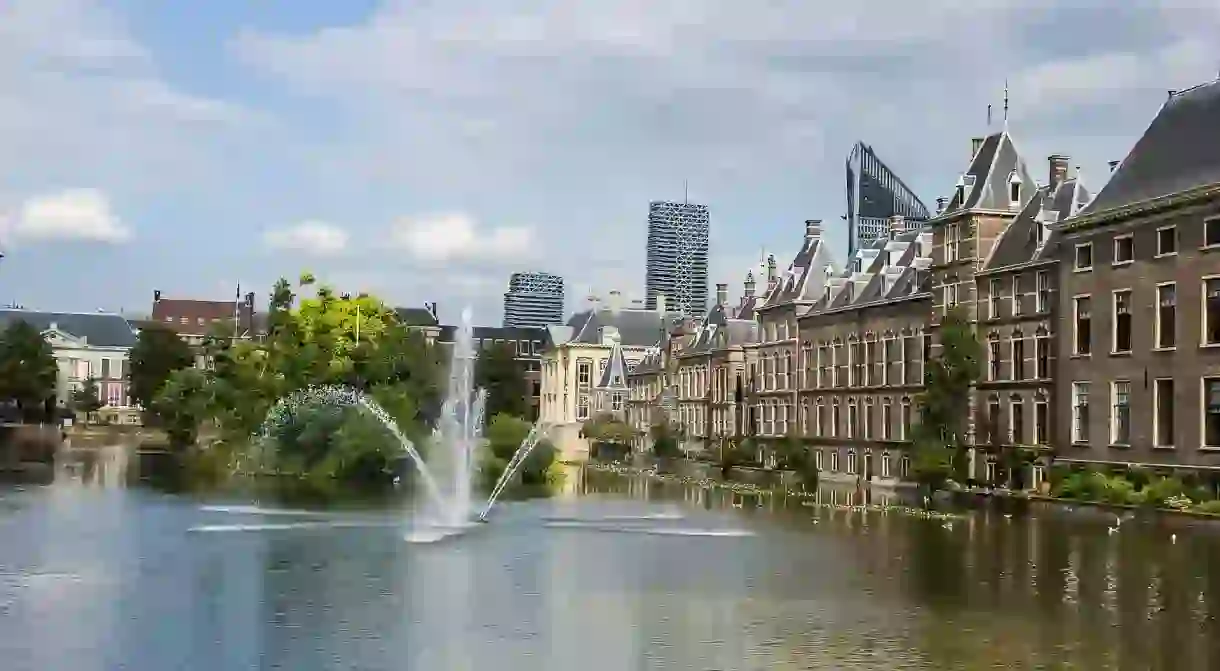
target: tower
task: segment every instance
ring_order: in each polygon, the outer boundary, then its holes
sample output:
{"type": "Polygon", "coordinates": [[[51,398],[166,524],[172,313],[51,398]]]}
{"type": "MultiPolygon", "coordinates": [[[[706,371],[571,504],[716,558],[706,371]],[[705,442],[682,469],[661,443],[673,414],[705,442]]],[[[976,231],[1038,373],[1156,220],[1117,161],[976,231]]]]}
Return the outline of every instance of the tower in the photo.
{"type": "Polygon", "coordinates": [[[688,316],[702,315],[707,311],[708,291],[709,211],[706,205],[683,202],[657,201],[650,203],[647,235],[645,292],[647,309],[656,309],[658,295],[667,296],[669,308],[688,316]]]}
{"type": "Polygon", "coordinates": [[[857,142],[846,161],[847,212],[844,218],[848,226],[848,258],[852,258],[857,249],[872,241],[888,237],[889,233],[888,219],[895,215],[902,215],[906,221],[923,223],[931,218],[929,210],[917,196],[877,156],[871,147],[861,142],[857,142]]]}
{"type": "Polygon", "coordinates": [[[564,323],[564,305],[565,299],[564,280],[560,276],[542,272],[517,272],[510,276],[508,291],[504,294],[503,305],[503,326],[508,327],[538,328],[564,323]]]}

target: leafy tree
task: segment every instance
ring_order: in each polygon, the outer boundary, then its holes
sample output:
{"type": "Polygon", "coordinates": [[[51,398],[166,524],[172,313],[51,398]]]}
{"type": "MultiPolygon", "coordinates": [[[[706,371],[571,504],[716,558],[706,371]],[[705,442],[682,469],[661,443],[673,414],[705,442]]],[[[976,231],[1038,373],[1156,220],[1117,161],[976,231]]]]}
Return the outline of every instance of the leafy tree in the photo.
{"type": "Polygon", "coordinates": [[[172,448],[182,450],[193,447],[197,442],[201,425],[210,417],[213,404],[208,377],[204,371],[189,367],[172,371],[151,404],[151,408],[161,420],[172,448]]]}
{"type": "Polygon", "coordinates": [[[532,391],[523,366],[517,359],[512,344],[505,343],[481,350],[476,362],[474,376],[476,386],[485,389],[487,393],[486,408],[486,417],[492,417],[499,414],[507,414],[528,419],[531,409],[530,399],[532,391]]]}
{"type": "Polygon", "coordinates": [[[15,404],[24,420],[32,421],[46,417],[56,394],[58,378],[58,368],[50,345],[39,330],[26,322],[18,320],[10,323],[0,335],[0,398],[15,404]]]}
{"type": "Polygon", "coordinates": [[[673,458],[682,456],[682,451],[679,444],[679,440],[672,426],[666,422],[656,422],[649,428],[649,435],[652,442],[652,450],[654,455],[659,458],[673,458]]]}
{"type": "MultiPolygon", "coordinates": [[[[506,414],[498,414],[493,417],[486,434],[487,446],[480,468],[484,482],[487,486],[491,486],[500,476],[529,433],[532,427],[531,423],[518,417],[506,414]]],[[[539,441],[521,466],[520,475],[523,484],[541,484],[546,482],[547,471],[555,461],[557,451],[552,444],[544,439],[539,441]]]]}
{"type": "Polygon", "coordinates": [[[804,486],[812,488],[816,488],[819,478],[819,474],[814,457],[810,451],[800,438],[789,435],[781,439],[777,445],[777,464],[780,469],[793,471],[804,486]]]}
{"type": "Polygon", "coordinates": [[[929,359],[925,376],[925,389],[919,398],[920,424],[915,428],[914,443],[915,456],[913,466],[916,479],[930,490],[939,489],[952,474],[962,481],[966,479],[968,446],[966,438],[972,389],[981,372],[982,347],[961,307],[951,309],[942,320],[939,331],[940,353],[929,359]]]}
{"type": "Polygon", "coordinates": [[[153,410],[161,390],[175,371],[191,367],[194,363],[194,354],[188,344],[173,331],[162,326],[155,326],[142,329],[129,355],[130,363],[129,379],[131,396],[146,410],[153,410]]]}
{"type": "Polygon", "coordinates": [[[98,410],[103,406],[100,396],[97,380],[91,377],[83,386],[73,392],[71,400],[71,406],[74,411],[82,413],[87,417],[98,410]]]}

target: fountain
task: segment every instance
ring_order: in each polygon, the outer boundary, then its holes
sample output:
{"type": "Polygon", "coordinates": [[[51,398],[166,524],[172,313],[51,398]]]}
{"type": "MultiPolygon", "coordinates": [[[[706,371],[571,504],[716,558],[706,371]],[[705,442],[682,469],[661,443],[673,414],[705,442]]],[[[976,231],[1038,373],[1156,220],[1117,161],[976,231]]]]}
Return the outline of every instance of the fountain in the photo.
{"type": "Polygon", "coordinates": [[[413,443],[402,433],[394,419],[372,399],[357,389],[336,385],[309,387],[298,391],[282,399],[273,407],[264,423],[264,438],[268,438],[275,427],[291,421],[297,408],[309,405],[359,408],[379,421],[400,444],[418,471],[423,485],[422,518],[434,526],[457,530],[477,521],[484,521],[500,495],[546,432],[536,423],[512,457],[486,503],[476,512],[472,502],[473,479],[476,472],[475,454],[482,440],[486,406],[486,391],[474,387],[474,372],[477,355],[474,344],[471,310],[465,309],[455,338],[445,399],[433,436],[435,446],[429,462],[425,461],[413,443]]]}

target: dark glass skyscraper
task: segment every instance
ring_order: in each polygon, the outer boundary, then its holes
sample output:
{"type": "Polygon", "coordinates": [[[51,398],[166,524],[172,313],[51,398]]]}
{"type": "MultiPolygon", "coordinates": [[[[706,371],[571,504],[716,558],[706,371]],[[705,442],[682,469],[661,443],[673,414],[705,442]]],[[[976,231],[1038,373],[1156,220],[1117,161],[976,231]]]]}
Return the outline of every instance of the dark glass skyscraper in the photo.
{"type": "Polygon", "coordinates": [[[888,235],[888,219],[895,215],[902,215],[908,221],[923,222],[930,219],[930,212],[924,204],[877,156],[871,147],[858,141],[846,161],[847,211],[849,258],[864,244],[888,235]]]}
{"type": "Polygon", "coordinates": [[[707,311],[708,291],[709,213],[707,205],[682,202],[655,201],[650,203],[646,255],[645,299],[647,309],[657,309],[657,295],[664,295],[666,309],[680,312],[686,315],[702,315],[707,311]]]}
{"type": "Polygon", "coordinates": [[[557,275],[540,272],[519,272],[511,274],[508,290],[504,295],[503,318],[503,326],[510,327],[536,328],[564,323],[564,309],[565,295],[563,278],[557,275]]]}

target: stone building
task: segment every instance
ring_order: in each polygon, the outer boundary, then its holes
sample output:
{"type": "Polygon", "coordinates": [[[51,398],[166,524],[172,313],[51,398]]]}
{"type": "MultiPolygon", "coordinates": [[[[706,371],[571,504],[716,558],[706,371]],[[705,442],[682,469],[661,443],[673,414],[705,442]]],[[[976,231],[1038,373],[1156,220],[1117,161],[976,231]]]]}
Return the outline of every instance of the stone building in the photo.
{"type": "Polygon", "coordinates": [[[806,438],[818,467],[828,480],[894,481],[910,469],[906,451],[923,374],[924,329],[930,305],[931,234],[924,230],[906,230],[903,217],[892,217],[890,237],[866,243],[849,261],[848,269],[827,279],[824,296],[799,317],[799,420],[794,432],[806,438]]]}
{"type": "Polygon", "coordinates": [[[1061,224],[1058,307],[1067,333],[1058,342],[1059,369],[1055,385],[1057,412],[1055,419],[1056,462],[1121,465],[1134,463],[1212,471],[1220,467],[1220,80],[1170,95],[1140,139],[1115,168],[1107,184],[1087,207],[1061,224]]]}

